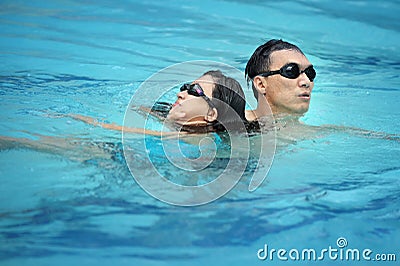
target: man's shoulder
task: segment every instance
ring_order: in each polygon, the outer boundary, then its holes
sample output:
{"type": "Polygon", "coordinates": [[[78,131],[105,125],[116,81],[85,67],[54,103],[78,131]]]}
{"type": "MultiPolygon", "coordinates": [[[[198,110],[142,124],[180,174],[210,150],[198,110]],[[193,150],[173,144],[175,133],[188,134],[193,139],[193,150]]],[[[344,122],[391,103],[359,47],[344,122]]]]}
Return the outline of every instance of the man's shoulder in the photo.
{"type": "Polygon", "coordinates": [[[246,118],[249,122],[257,120],[257,116],[256,115],[255,110],[246,110],[245,112],[245,116],[246,118]]]}

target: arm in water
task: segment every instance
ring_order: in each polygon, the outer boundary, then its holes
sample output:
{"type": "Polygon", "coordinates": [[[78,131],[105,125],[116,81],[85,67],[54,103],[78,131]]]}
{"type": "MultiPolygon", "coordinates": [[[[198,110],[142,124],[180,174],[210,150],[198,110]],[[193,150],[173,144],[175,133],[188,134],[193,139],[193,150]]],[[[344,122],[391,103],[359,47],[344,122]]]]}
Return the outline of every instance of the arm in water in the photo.
{"type": "Polygon", "coordinates": [[[349,133],[353,135],[364,137],[366,138],[381,139],[400,142],[400,135],[396,134],[391,134],[384,132],[375,131],[352,127],[333,125],[325,125],[320,127],[323,130],[327,130],[333,132],[338,132],[349,133]]]}
{"type": "Polygon", "coordinates": [[[99,126],[105,129],[120,131],[123,131],[129,133],[134,133],[150,135],[157,136],[166,136],[175,135],[178,133],[174,132],[163,132],[145,129],[141,128],[137,128],[125,127],[118,125],[114,123],[107,123],[101,122],[98,120],[94,118],[87,116],[80,115],[74,114],[68,114],[67,116],[79,121],[95,126],[99,126]]]}

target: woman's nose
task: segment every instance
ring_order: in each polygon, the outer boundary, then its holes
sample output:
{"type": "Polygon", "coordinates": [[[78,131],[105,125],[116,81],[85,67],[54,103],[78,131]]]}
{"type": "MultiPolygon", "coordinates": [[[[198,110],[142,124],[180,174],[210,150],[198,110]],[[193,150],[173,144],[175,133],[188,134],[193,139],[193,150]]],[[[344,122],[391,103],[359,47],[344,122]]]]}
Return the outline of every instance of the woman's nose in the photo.
{"type": "Polygon", "coordinates": [[[177,97],[180,99],[185,99],[187,94],[187,91],[180,91],[179,93],[178,91],[177,97]]]}

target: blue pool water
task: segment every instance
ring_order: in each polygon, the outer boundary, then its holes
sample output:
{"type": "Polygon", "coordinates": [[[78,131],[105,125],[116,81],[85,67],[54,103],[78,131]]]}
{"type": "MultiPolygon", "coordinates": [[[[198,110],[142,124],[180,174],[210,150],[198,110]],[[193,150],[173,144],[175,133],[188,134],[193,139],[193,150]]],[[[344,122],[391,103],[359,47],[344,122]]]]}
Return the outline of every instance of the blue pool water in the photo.
{"type": "MultiPolygon", "coordinates": [[[[59,143],[66,139],[80,144],[71,149],[45,147],[10,149],[0,151],[0,265],[261,265],[265,264],[302,265],[309,261],[280,261],[275,253],[274,260],[259,261],[256,252],[267,244],[270,249],[311,249],[338,248],[336,241],[343,236],[351,249],[371,249],[374,254],[396,254],[397,262],[378,263],[396,266],[400,258],[400,146],[399,141],[359,136],[346,131],[291,143],[277,152],[266,181],[254,192],[248,193],[246,180],[221,199],[199,207],[176,207],[159,201],[146,194],[134,181],[120,153],[121,133],[90,126],[68,118],[51,115],[73,113],[91,116],[122,125],[126,108],[132,95],[149,76],[170,65],[190,60],[211,60],[228,64],[243,71],[248,59],[257,46],[271,38],[282,38],[300,46],[318,71],[310,110],[302,120],[309,125],[332,124],[400,135],[400,108],[398,104],[400,93],[400,26],[398,1],[347,1],[340,2],[316,1],[185,1],[65,1],[0,1],[0,91],[2,102],[0,109],[0,128],[2,136],[37,139],[39,135],[52,136],[59,143]],[[86,148],[94,143],[111,143],[117,146],[105,158],[100,151],[88,154],[86,148]]],[[[347,261],[326,258],[321,265],[365,265],[366,261],[347,261]]],[[[248,98],[253,93],[246,89],[248,98]]]]}

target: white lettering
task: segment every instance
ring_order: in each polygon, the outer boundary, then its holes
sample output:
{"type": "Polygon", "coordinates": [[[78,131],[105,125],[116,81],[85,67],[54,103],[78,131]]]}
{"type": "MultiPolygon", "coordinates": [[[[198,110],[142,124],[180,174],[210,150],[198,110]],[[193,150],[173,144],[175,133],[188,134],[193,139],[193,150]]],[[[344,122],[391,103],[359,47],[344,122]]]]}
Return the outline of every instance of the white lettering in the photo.
{"type": "Polygon", "coordinates": [[[303,249],[302,252],[302,260],[305,260],[305,256],[307,252],[308,256],[307,259],[309,260],[314,259],[312,260],[316,260],[316,251],[313,249],[303,249]],[[311,259],[311,254],[314,257],[312,258],[311,259]]]}
{"type": "Polygon", "coordinates": [[[336,260],[338,257],[338,255],[336,254],[333,255],[332,253],[336,252],[339,250],[332,248],[330,245],[329,248],[329,258],[332,260],[336,260]]]}
{"type": "Polygon", "coordinates": [[[275,249],[271,249],[270,254],[270,260],[273,261],[273,253],[277,251],[275,249]]]}
{"type": "Polygon", "coordinates": [[[265,260],[267,258],[268,254],[268,245],[266,244],[265,243],[264,248],[259,249],[257,253],[257,255],[258,259],[263,260],[265,260]],[[263,254],[265,255],[262,255],[263,254]]]}
{"type": "Polygon", "coordinates": [[[364,249],[362,255],[363,255],[363,259],[369,261],[371,260],[370,255],[372,254],[372,250],[368,249],[364,249]]]}
{"type": "Polygon", "coordinates": [[[289,255],[290,259],[294,260],[298,260],[300,259],[299,255],[299,251],[296,249],[292,249],[289,251],[289,255]],[[294,252],[296,256],[294,258],[293,254],[294,252]]]}
{"type": "Polygon", "coordinates": [[[257,252],[257,256],[259,260],[264,260],[269,259],[270,261],[274,261],[274,252],[275,254],[275,258],[284,261],[291,260],[296,261],[300,260],[307,261],[317,260],[321,261],[327,258],[331,260],[337,260],[337,259],[349,261],[359,261],[362,259],[366,261],[396,261],[396,254],[390,253],[385,253],[375,254],[375,256],[372,256],[373,252],[371,249],[365,249],[361,251],[355,248],[353,249],[348,249],[340,247],[339,249],[330,246],[327,248],[321,249],[317,259],[317,251],[314,249],[291,249],[289,250],[281,248],[282,249],[269,249],[268,245],[264,243],[264,247],[259,249],[257,252]]]}
{"type": "Polygon", "coordinates": [[[278,258],[281,260],[284,260],[285,261],[289,259],[285,256],[287,252],[285,249],[279,249],[277,253],[278,254],[278,258]]]}
{"type": "Polygon", "coordinates": [[[360,258],[360,253],[358,249],[347,249],[346,252],[346,260],[349,260],[349,256],[351,253],[351,258],[354,262],[354,260],[358,260],[359,262],[360,258]]]}
{"type": "Polygon", "coordinates": [[[319,255],[318,260],[323,260],[325,256],[325,253],[329,250],[327,249],[322,249],[321,252],[320,257],[319,255]]]}

